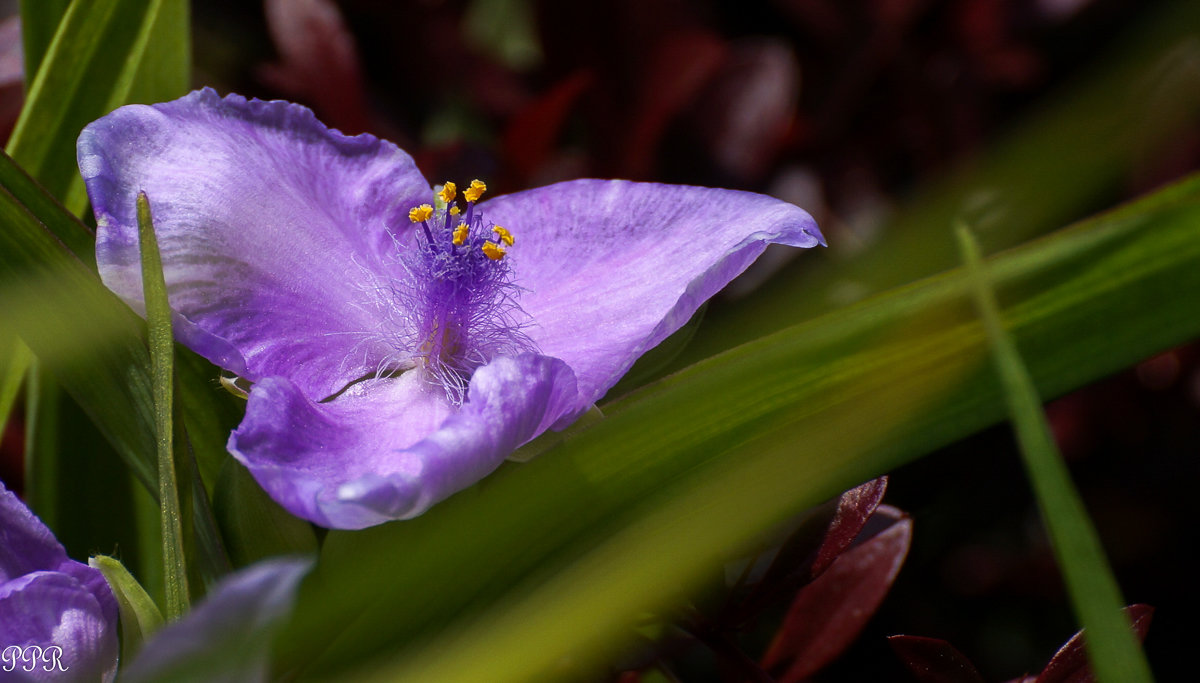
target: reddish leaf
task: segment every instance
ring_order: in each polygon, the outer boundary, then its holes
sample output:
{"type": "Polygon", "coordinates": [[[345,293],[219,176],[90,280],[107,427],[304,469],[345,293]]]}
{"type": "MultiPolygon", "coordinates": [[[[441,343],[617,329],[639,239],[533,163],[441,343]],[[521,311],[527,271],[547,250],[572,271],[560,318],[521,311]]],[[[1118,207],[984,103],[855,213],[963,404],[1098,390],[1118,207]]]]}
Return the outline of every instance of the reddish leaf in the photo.
{"type": "Polygon", "coordinates": [[[698,141],[723,172],[742,182],[753,182],[761,179],[774,161],[790,131],[795,117],[800,88],[800,68],[791,47],[781,41],[758,38],[739,42],[691,108],[690,117],[700,134],[698,141]]]}
{"type": "Polygon", "coordinates": [[[838,555],[848,547],[859,534],[886,492],[888,478],[884,476],[861,485],[843,494],[837,500],[814,509],[786,539],[751,596],[735,606],[735,616],[728,619],[731,623],[745,624],[769,604],[776,604],[801,586],[810,582],[826,569],[838,555]]]}
{"type": "Polygon", "coordinates": [[[798,681],[818,671],[838,656],[858,635],[884,598],[902,565],[911,541],[911,520],[901,511],[886,505],[878,508],[876,513],[880,519],[892,519],[891,526],[859,545],[841,554],[820,577],[800,590],[790,608],[783,625],[763,657],[763,668],[776,669],[787,662],[788,668],[780,682],[798,681]]]}
{"type": "Polygon", "coordinates": [[[681,30],[663,37],[649,59],[624,152],[624,175],[633,178],[643,178],[651,173],[656,150],[660,139],[670,121],[689,105],[726,59],[728,49],[723,39],[708,30],[681,30]]]}
{"type": "Polygon", "coordinates": [[[513,117],[504,135],[505,156],[520,182],[528,180],[547,159],[552,151],[554,143],[562,129],[569,113],[579,98],[592,84],[594,77],[590,70],[579,70],[557,84],[548,92],[527,105],[513,117]]]}
{"type": "MultiPolygon", "coordinates": [[[[1071,638],[1053,657],[1037,678],[1037,683],[1088,683],[1094,680],[1087,658],[1082,630],[1071,638]]],[[[1124,609],[1131,622],[1131,626],[1140,641],[1145,639],[1152,617],[1154,608],[1144,604],[1134,604],[1124,609]]]]}
{"type": "Polygon", "coordinates": [[[878,507],[887,489],[888,478],[884,476],[865,483],[844,493],[839,499],[835,516],[818,550],[810,572],[814,578],[823,573],[856,538],[878,507]]]}
{"type": "Polygon", "coordinates": [[[321,119],[344,133],[353,134],[365,131],[368,127],[360,64],[354,39],[344,23],[338,7],[329,0],[264,0],[264,8],[272,39],[280,55],[280,63],[263,67],[259,72],[264,81],[289,95],[310,102],[321,119]]]}
{"type": "Polygon", "coordinates": [[[897,655],[921,683],[985,683],[983,679],[969,659],[945,640],[917,636],[897,635],[888,638],[889,644],[897,655]]]}

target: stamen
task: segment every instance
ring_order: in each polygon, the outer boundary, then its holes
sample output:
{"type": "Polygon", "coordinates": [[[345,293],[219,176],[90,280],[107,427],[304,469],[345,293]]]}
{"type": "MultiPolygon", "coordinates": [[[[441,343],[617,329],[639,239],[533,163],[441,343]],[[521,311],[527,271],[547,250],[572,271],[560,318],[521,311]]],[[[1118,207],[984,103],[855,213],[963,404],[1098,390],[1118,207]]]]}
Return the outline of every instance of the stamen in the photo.
{"type": "Polygon", "coordinates": [[[465,199],[469,202],[476,202],[483,195],[487,188],[486,184],[477,179],[471,181],[470,186],[463,193],[465,199]]]}
{"type": "Polygon", "coordinates": [[[505,249],[514,245],[514,237],[508,229],[490,223],[475,203],[486,192],[486,184],[476,179],[463,191],[449,181],[436,190],[432,203],[412,207],[408,218],[418,225],[412,247],[401,250],[398,262],[403,273],[394,285],[388,285],[385,317],[390,321],[384,339],[396,352],[386,363],[386,371],[421,371],[432,384],[440,385],[453,405],[463,404],[473,371],[498,356],[518,354],[536,348],[523,331],[529,320],[518,304],[521,289],[513,283],[505,249]],[[455,203],[463,199],[467,200],[461,211],[455,203]]]}
{"type": "Polygon", "coordinates": [[[488,241],[481,246],[481,249],[486,256],[494,261],[498,261],[503,258],[506,252],[498,244],[488,241]]]}
{"type": "Polygon", "coordinates": [[[461,223],[453,230],[452,243],[457,246],[461,246],[467,238],[469,229],[466,223],[461,223]]]}
{"type": "Polygon", "coordinates": [[[513,246],[514,242],[514,239],[511,233],[503,227],[497,225],[493,226],[493,230],[499,238],[501,242],[509,246],[513,246]]]}
{"type": "Polygon", "coordinates": [[[431,205],[427,204],[422,204],[411,209],[409,213],[409,218],[411,222],[416,223],[427,221],[433,214],[433,209],[431,205]]]}

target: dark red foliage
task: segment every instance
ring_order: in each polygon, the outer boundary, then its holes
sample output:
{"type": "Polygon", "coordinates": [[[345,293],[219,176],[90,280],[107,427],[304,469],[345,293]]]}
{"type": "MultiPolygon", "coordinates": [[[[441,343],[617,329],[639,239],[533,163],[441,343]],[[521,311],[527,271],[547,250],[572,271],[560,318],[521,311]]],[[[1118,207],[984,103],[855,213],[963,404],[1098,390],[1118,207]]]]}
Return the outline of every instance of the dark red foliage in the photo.
{"type": "Polygon", "coordinates": [[[785,540],[763,577],[757,584],[753,593],[741,606],[739,623],[743,623],[769,603],[789,596],[801,586],[818,577],[858,536],[879,505],[886,491],[888,478],[884,476],[870,481],[842,494],[837,500],[814,511],[785,540]]]}
{"type": "Polygon", "coordinates": [[[898,657],[902,660],[920,683],[985,683],[983,679],[969,659],[945,640],[917,636],[897,635],[888,638],[889,644],[898,657]]]}
{"type": "Polygon", "coordinates": [[[762,659],[762,666],[769,670],[786,670],[780,681],[791,682],[803,680],[834,660],[855,640],[886,595],[906,557],[911,540],[912,522],[903,512],[889,506],[880,506],[874,516],[889,526],[838,556],[818,578],[800,590],[790,608],[784,623],[762,659]]]}
{"type": "MultiPolygon", "coordinates": [[[[1084,636],[1082,631],[1070,639],[1054,656],[1036,679],[1037,683],[1090,683],[1094,678],[1088,664],[1084,636]]],[[[1154,611],[1153,607],[1142,604],[1135,604],[1124,609],[1139,640],[1145,640],[1154,611]]]]}
{"type": "MultiPolygon", "coordinates": [[[[915,636],[897,635],[888,638],[891,648],[921,683],[983,683],[983,679],[969,659],[945,640],[915,636]]],[[[1023,675],[1007,683],[1091,683],[1095,680],[1088,663],[1083,632],[1078,632],[1059,649],[1038,676],[1023,675]]],[[[1135,604],[1124,609],[1139,640],[1145,640],[1154,609],[1145,604],[1135,604]]]]}
{"type": "Polygon", "coordinates": [[[839,497],[836,514],[817,553],[811,569],[811,576],[815,578],[824,572],[859,535],[869,520],[875,513],[886,492],[888,478],[884,476],[873,480],[848,491],[839,497]]]}
{"type": "Polygon", "coordinates": [[[20,22],[15,16],[0,20],[0,140],[6,140],[16,122],[23,102],[23,58],[20,22]]]}

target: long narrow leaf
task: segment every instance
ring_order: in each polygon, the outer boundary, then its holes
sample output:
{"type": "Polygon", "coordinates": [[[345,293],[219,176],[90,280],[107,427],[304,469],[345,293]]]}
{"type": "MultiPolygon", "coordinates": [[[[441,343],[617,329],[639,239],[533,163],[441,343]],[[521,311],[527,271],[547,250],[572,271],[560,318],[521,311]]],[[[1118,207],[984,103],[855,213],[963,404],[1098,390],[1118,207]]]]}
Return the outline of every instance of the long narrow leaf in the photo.
{"type": "Polygon", "coordinates": [[[1034,385],[1016,347],[1003,326],[994,293],[982,260],[978,243],[964,225],[956,227],[956,234],[967,270],[973,295],[1004,390],[1004,396],[1031,482],[1074,608],[1087,634],[1087,652],[1093,668],[1101,681],[1116,683],[1147,683],[1152,680],[1149,667],[1122,611],[1124,601],[1106,560],[1100,541],[1055,444],[1034,385]]]}
{"type": "Polygon", "coordinates": [[[158,486],[161,515],[164,570],[166,581],[166,619],[174,621],[186,612],[189,604],[188,578],[179,479],[176,470],[173,411],[174,378],[172,321],[160,256],[154,231],[150,203],[145,193],[139,193],[137,200],[137,215],[143,287],[150,347],[156,432],[158,486]]]}

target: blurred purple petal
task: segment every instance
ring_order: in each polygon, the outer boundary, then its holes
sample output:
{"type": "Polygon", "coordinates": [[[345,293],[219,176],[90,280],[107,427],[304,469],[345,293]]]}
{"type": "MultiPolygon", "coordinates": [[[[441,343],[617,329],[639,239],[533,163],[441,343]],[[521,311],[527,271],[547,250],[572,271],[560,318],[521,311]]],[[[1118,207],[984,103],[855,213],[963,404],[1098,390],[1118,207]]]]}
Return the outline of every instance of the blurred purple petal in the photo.
{"type": "Polygon", "coordinates": [[[0,483],[0,656],[0,676],[3,680],[112,681],[117,663],[117,605],[110,589],[99,572],[68,558],[64,550],[51,533],[15,496],[0,483]]]}
{"type": "Polygon", "coordinates": [[[0,581],[7,581],[31,572],[46,569],[56,569],[69,559],[65,550],[46,526],[12,493],[0,483],[0,581]]]}
{"type": "Polygon", "coordinates": [[[277,558],[253,565],[222,580],[204,601],[183,618],[157,632],[147,643],[132,663],[122,667],[122,683],[167,682],[171,683],[221,681],[228,683],[267,681],[270,640],[277,629],[291,612],[300,582],[313,564],[308,558],[277,558]]]}

